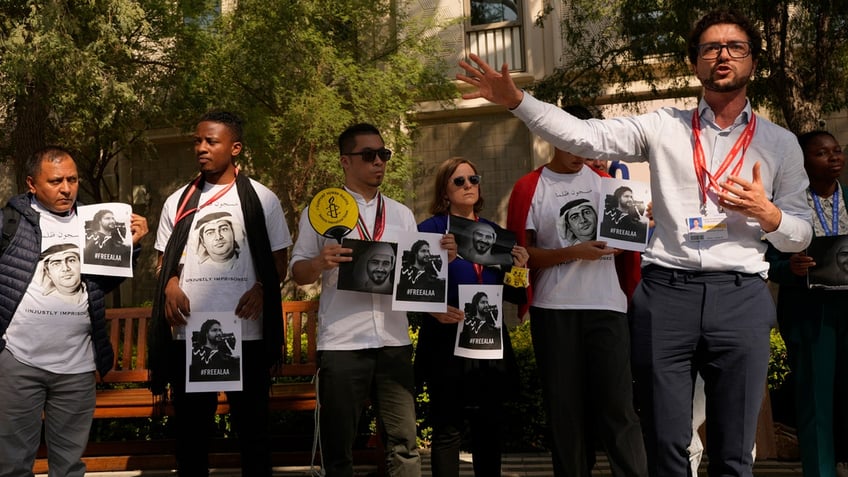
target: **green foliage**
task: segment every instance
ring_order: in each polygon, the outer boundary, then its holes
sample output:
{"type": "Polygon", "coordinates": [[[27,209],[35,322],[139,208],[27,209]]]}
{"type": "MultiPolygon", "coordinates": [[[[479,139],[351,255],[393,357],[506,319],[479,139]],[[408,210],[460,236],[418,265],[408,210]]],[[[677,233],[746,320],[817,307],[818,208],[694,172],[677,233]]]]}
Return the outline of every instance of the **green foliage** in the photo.
{"type": "Polygon", "coordinates": [[[770,357],[768,371],[768,389],[771,391],[779,390],[784,384],[786,377],[790,372],[789,364],[785,342],[777,329],[772,329],[770,336],[770,357]]]}
{"type": "Polygon", "coordinates": [[[93,2],[30,0],[26,2],[0,2],[0,114],[0,124],[5,135],[0,143],[6,145],[0,152],[4,158],[13,157],[19,172],[24,159],[36,149],[50,143],[60,143],[76,151],[83,193],[96,201],[117,199],[117,183],[106,179],[113,174],[114,159],[133,148],[138,155],[144,151],[142,133],[161,117],[170,92],[169,84],[173,68],[173,59],[167,43],[178,34],[182,24],[179,10],[169,0],[112,0],[93,2]]]}
{"type": "Polygon", "coordinates": [[[408,113],[423,95],[437,99],[455,94],[440,65],[432,61],[439,46],[437,36],[427,33],[436,26],[431,19],[409,18],[404,2],[349,0],[287,2],[283,8],[279,3],[260,0],[241,0],[232,14],[222,16],[215,24],[215,34],[209,36],[205,52],[189,65],[191,73],[185,76],[190,97],[202,98],[206,104],[191,104],[190,116],[200,109],[215,107],[234,109],[245,116],[248,124],[246,142],[249,147],[245,166],[277,192],[285,210],[302,210],[318,189],[342,185],[343,175],[339,165],[336,138],[344,128],[356,122],[370,122],[381,130],[388,147],[395,151],[382,189],[390,196],[403,200],[410,191],[411,171],[408,164],[413,124],[408,113]]]}
{"type": "Polygon", "coordinates": [[[132,418],[110,419],[97,419],[93,420],[90,435],[90,442],[97,442],[128,441],[163,439],[168,437],[168,417],[161,418],[132,418]]]}
{"type": "MultiPolygon", "coordinates": [[[[429,448],[432,441],[432,426],[429,425],[429,406],[430,400],[426,385],[422,385],[417,391],[415,398],[417,431],[417,445],[422,448],[429,448]]],[[[418,340],[421,324],[421,320],[424,319],[423,313],[415,312],[411,312],[407,314],[409,319],[409,333],[413,349],[417,351],[418,340]]],[[[415,354],[413,354],[413,363],[415,360],[415,354]]]]}
{"type": "Polygon", "coordinates": [[[547,449],[546,436],[546,417],[542,400],[541,389],[530,332],[530,325],[529,320],[510,330],[510,337],[518,367],[520,380],[519,391],[516,399],[505,406],[504,413],[505,429],[504,434],[505,438],[504,447],[512,452],[542,451],[547,449]]]}
{"type": "Polygon", "coordinates": [[[845,78],[848,61],[848,7],[844,1],[822,2],[817,0],[743,1],[704,0],[696,5],[684,0],[618,0],[614,2],[598,2],[590,0],[573,0],[563,3],[562,27],[564,47],[561,68],[532,87],[534,94],[547,101],[593,103],[613,90],[616,101],[632,102],[646,97],[635,95],[647,84],[650,94],[648,99],[693,94],[688,82],[690,72],[687,51],[688,35],[693,25],[704,13],[717,8],[734,8],[746,14],[764,33],[763,49],[748,93],[755,107],[763,106],[771,110],[777,120],[798,133],[815,127],[823,114],[840,110],[848,106],[848,83],[845,78]]]}

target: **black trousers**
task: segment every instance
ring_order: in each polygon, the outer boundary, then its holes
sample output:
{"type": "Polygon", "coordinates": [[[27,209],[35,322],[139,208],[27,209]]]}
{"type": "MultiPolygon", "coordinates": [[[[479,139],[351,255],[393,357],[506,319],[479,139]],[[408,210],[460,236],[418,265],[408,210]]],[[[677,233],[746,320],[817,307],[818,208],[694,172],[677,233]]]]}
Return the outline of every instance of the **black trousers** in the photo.
{"type": "Polygon", "coordinates": [[[370,399],[376,411],[385,434],[386,444],[386,461],[389,474],[395,477],[420,477],[421,465],[416,440],[416,423],[412,361],[412,345],[343,351],[324,350],[319,352],[318,389],[322,462],[327,477],[350,477],[354,476],[353,457],[353,447],[365,403],[370,399]]]}
{"type": "MultiPolygon", "coordinates": [[[[433,477],[458,477],[460,473],[460,453],[464,428],[469,430],[474,473],[476,477],[501,476],[502,439],[502,423],[503,395],[497,392],[481,393],[473,400],[467,398],[463,391],[468,385],[466,376],[451,374],[431,378],[428,389],[430,396],[430,416],[433,428],[433,436],[431,448],[431,467],[433,477]]],[[[488,383],[488,388],[496,388],[495,383],[488,383]]]]}
{"type": "MultiPolygon", "coordinates": [[[[242,372],[243,390],[239,392],[227,392],[227,399],[230,406],[231,423],[239,441],[241,456],[242,475],[246,477],[268,477],[272,475],[269,435],[269,405],[270,371],[264,364],[264,345],[262,341],[244,341],[242,351],[242,372]]],[[[212,432],[217,404],[217,392],[185,393],[185,341],[174,340],[171,361],[174,365],[172,382],[176,433],[176,456],[179,477],[207,477],[209,473],[209,443],[212,432]]]]}
{"type": "Polygon", "coordinates": [[[555,477],[590,477],[594,456],[593,442],[586,437],[596,434],[603,444],[608,455],[613,475],[617,477],[647,476],[647,467],[639,420],[634,409],[628,322],[625,313],[601,310],[554,310],[530,307],[531,333],[552,439],[552,457],[555,477]]]}
{"type": "Polygon", "coordinates": [[[754,445],[757,421],[765,387],[769,355],[769,332],[775,321],[775,306],[764,280],[755,275],[719,272],[687,272],[649,266],[643,269],[642,281],[634,293],[632,304],[632,358],[638,406],[641,414],[650,475],[660,477],[677,477],[690,474],[687,448],[692,438],[692,403],[695,375],[699,371],[705,382],[708,470],[710,477],[752,475],[753,462],[751,453],[754,445]]]}

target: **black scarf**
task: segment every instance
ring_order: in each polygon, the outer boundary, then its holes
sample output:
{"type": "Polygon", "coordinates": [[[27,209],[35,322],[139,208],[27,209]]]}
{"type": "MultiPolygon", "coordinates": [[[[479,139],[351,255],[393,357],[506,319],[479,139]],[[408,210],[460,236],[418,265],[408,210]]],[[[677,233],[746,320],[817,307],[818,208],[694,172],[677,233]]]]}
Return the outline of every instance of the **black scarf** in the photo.
{"type": "MultiPolygon", "coordinates": [[[[245,222],[245,231],[257,277],[263,285],[263,338],[266,360],[264,364],[269,367],[281,365],[283,340],[282,301],[278,276],[271,249],[262,205],[246,174],[237,174],[235,181],[245,222]]],[[[165,317],[165,286],[170,278],[178,275],[178,267],[193,221],[195,210],[175,224],[164,252],[162,266],[159,275],[149,328],[149,348],[148,358],[150,373],[150,387],[154,395],[164,395],[167,383],[171,380],[169,350],[172,339],[171,329],[165,317]]],[[[204,182],[201,176],[196,179],[196,189],[185,205],[187,210],[197,209],[204,182]]],[[[181,205],[192,188],[188,185],[177,203],[181,205]]]]}

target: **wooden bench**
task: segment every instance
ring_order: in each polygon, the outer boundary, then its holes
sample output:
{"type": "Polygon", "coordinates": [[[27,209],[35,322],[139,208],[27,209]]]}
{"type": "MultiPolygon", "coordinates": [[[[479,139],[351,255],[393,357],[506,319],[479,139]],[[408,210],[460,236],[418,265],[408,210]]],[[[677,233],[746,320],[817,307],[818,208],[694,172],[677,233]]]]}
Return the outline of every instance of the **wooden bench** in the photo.
{"type": "MultiPolygon", "coordinates": [[[[95,419],[141,418],[155,418],[153,396],[147,385],[147,329],[152,311],[150,307],[107,309],[106,318],[115,357],[112,370],[97,384],[95,419]]],[[[277,372],[270,393],[270,407],[272,411],[313,411],[317,404],[316,388],[309,378],[314,376],[317,368],[317,319],[318,301],[283,302],[285,363],[277,372]]],[[[165,469],[176,468],[173,456],[174,441],[167,440],[89,443],[83,458],[89,471],[165,469]]],[[[383,449],[378,439],[371,439],[368,448],[355,450],[355,461],[376,465],[378,473],[384,472],[383,449]]],[[[215,452],[217,444],[213,443],[213,454],[209,456],[212,467],[239,467],[239,456],[232,446],[217,445],[222,452],[215,452]]],[[[308,465],[311,460],[310,452],[290,452],[274,447],[274,465],[308,465]]],[[[46,453],[43,445],[33,469],[35,473],[47,473],[46,453]]],[[[219,393],[218,414],[226,414],[229,410],[225,393],[219,393]]],[[[173,416],[173,406],[167,401],[160,404],[164,415],[173,416]]]]}

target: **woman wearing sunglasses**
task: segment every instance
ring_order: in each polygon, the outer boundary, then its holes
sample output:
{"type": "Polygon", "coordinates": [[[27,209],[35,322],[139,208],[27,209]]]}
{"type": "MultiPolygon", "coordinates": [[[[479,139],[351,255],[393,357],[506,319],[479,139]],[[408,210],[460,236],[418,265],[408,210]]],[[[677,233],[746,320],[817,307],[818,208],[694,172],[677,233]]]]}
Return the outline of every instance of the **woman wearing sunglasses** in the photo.
{"type": "MultiPolygon", "coordinates": [[[[456,253],[457,246],[453,234],[446,234],[442,240],[442,247],[448,250],[448,309],[446,313],[429,313],[422,321],[415,361],[416,380],[427,383],[430,396],[430,416],[433,428],[431,452],[432,476],[437,477],[454,477],[459,475],[459,456],[464,424],[470,425],[474,473],[477,477],[501,475],[501,409],[509,391],[517,388],[517,373],[513,352],[506,327],[502,327],[503,359],[495,360],[470,359],[454,356],[453,352],[458,324],[466,316],[458,307],[458,284],[503,284],[504,272],[498,269],[480,266],[458,257],[456,253]]],[[[448,217],[453,215],[488,224],[497,229],[496,224],[478,216],[483,204],[481,189],[481,177],[473,163],[461,158],[452,158],[441,164],[436,175],[435,190],[430,209],[433,216],[418,225],[419,232],[444,233],[448,228],[448,217]]],[[[514,265],[525,268],[529,255],[523,247],[515,246],[512,251],[514,265]]]]}

